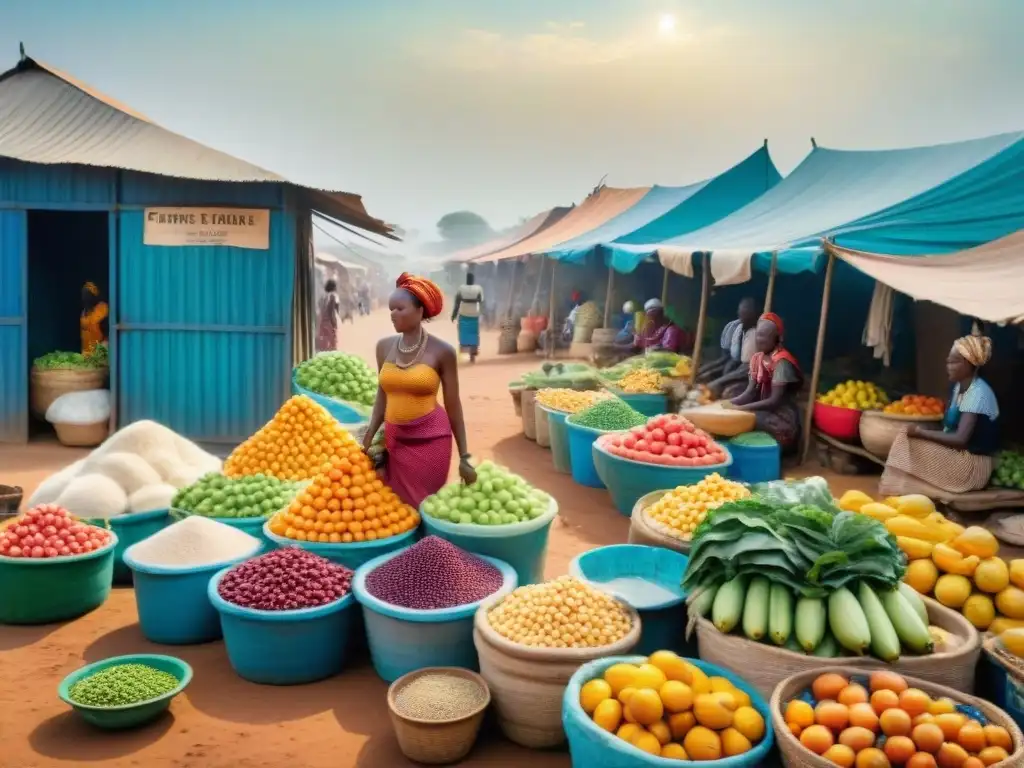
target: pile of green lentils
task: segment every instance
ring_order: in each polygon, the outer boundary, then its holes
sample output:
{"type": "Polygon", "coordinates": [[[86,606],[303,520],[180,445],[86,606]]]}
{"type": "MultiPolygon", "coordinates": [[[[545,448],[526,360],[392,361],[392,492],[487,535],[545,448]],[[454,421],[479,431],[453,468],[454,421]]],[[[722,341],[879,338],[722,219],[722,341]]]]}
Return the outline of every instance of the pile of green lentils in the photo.
{"type": "Polygon", "coordinates": [[[69,699],[78,704],[94,707],[117,707],[135,704],[157,698],[175,689],[179,684],[179,680],[175,676],[144,664],[130,663],[110,667],[80,680],[72,685],[69,690],[69,699]]]}

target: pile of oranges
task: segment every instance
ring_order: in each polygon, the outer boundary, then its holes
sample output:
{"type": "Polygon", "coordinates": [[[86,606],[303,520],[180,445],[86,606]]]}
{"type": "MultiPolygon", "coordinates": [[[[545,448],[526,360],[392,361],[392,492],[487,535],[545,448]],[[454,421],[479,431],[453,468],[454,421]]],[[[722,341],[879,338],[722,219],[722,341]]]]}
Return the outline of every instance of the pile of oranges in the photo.
{"type": "Polygon", "coordinates": [[[884,413],[895,415],[910,416],[922,416],[941,417],[945,411],[944,403],[938,398],[921,395],[907,395],[899,400],[889,404],[884,409],[884,413]]]}
{"type": "Polygon", "coordinates": [[[787,725],[804,747],[834,764],[846,768],[888,768],[893,765],[908,768],[984,768],[1007,759],[1016,748],[1007,729],[987,722],[981,712],[946,698],[933,698],[923,690],[910,687],[903,677],[891,671],[878,671],[871,674],[864,685],[836,673],[824,673],[814,680],[811,690],[786,704],[783,713],[787,725]]]}
{"type": "Polygon", "coordinates": [[[290,398],[268,423],[234,450],[224,464],[223,473],[230,478],[258,474],[263,474],[289,481],[299,481],[311,479],[342,450],[358,447],[351,435],[321,406],[307,396],[299,395],[290,398]]]}
{"type": "Polygon", "coordinates": [[[334,448],[335,457],[325,464],[307,487],[299,493],[290,505],[271,519],[270,530],[276,535],[298,541],[334,544],[375,541],[399,535],[415,528],[419,523],[419,514],[411,507],[402,503],[396,494],[377,477],[370,460],[352,440],[349,445],[334,448]]]}

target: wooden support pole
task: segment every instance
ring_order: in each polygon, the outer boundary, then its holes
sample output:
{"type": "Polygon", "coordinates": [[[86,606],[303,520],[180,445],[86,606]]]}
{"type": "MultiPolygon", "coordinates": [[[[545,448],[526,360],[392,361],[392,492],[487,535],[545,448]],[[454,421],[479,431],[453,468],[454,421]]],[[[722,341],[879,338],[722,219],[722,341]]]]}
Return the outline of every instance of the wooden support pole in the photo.
{"type": "Polygon", "coordinates": [[[510,282],[510,288],[507,309],[505,314],[507,323],[512,321],[515,298],[517,287],[517,279],[521,270],[518,269],[518,258],[512,261],[512,274],[510,282]]]}
{"type": "Polygon", "coordinates": [[[610,327],[614,290],[614,269],[609,265],[608,273],[603,324],[604,329],[610,327]]]}
{"type": "Polygon", "coordinates": [[[670,272],[667,267],[663,267],[664,272],[663,277],[663,282],[661,296],[662,305],[668,306],[668,293],[670,272]]]}
{"type": "Polygon", "coordinates": [[[556,327],[556,302],[555,295],[556,285],[555,274],[557,261],[551,259],[551,273],[549,303],[548,340],[546,355],[549,358],[553,358],[557,341],[559,335],[559,331],[556,327]]]}
{"type": "Polygon", "coordinates": [[[766,292],[763,311],[768,312],[772,311],[773,300],[777,271],[777,252],[772,252],[771,265],[768,280],[768,284],[766,292]]]}
{"type": "Polygon", "coordinates": [[[702,256],[702,279],[701,298],[691,368],[690,386],[695,383],[701,359],[703,340],[710,289],[710,264],[709,254],[705,252],[702,256]]]}
{"type": "Polygon", "coordinates": [[[810,449],[813,411],[818,389],[827,327],[831,287],[835,258],[833,254],[829,253],[825,276],[818,333],[807,405],[802,428],[801,464],[806,462],[810,449]]]}

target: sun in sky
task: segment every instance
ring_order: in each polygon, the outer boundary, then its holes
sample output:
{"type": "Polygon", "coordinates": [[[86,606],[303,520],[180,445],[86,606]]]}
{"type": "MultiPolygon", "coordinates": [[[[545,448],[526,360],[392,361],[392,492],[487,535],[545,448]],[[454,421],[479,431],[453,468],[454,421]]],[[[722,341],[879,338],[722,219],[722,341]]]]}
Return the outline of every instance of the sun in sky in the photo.
{"type": "Polygon", "coordinates": [[[676,17],[672,14],[663,14],[658,21],[658,31],[660,35],[668,37],[673,35],[676,29],[676,17]]]}

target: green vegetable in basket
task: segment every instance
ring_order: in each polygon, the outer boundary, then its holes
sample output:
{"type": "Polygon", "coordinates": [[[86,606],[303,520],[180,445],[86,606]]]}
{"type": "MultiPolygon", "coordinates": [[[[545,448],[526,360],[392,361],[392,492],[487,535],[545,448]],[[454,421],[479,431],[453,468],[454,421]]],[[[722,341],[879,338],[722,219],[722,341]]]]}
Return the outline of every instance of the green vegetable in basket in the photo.
{"type": "Polygon", "coordinates": [[[107,367],[107,360],[106,353],[93,353],[88,356],[78,352],[54,351],[40,356],[33,361],[33,367],[42,370],[90,370],[107,367]]]}
{"type": "Polygon", "coordinates": [[[477,481],[470,485],[455,483],[446,486],[423,502],[422,511],[428,516],[440,520],[459,524],[502,525],[518,523],[541,517],[549,508],[551,500],[548,495],[531,487],[524,479],[489,461],[484,461],[477,468],[477,481]]]}
{"type": "Polygon", "coordinates": [[[372,406],[375,400],[378,384],[376,374],[364,360],[358,356],[340,352],[329,352],[319,354],[296,367],[295,373],[296,381],[301,387],[321,395],[364,406],[372,406]]]}
{"type": "Polygon", "coordinates": [[[777,445],[775,439],[768,433],[757,431],[745,433],[732,438],[730,442],[736,445],[750,447],[769,447],[777,445]]]}
{"type": "Polygon", "coordinates": [[[74,683],[69,689],[68,696],[75,703],[92,707],[118,707],[141,703],[163,696],[178,687],[180,681],[175,676],[144,664],[131,663],[109,667],[74,683]]]}
{"type": "Polygon", "coordinates": [[[568,422],[583,427],[604,431],[621,431],[645,425],[647,421],[647,417],[640,413],[618,398],[611,398],[600,402],[580,412],[569,417],[568,422]]]}
{"type": "Polygon", "coordinates": [[[265,518],[286,507],[292,500],[300,488],[300,483],[282,480],[261,474],[232,478],[228,478],[218,473],[209,473],[191,485],[179,490],[172,502],[172,507],[188,514],[219,518],[265,518]]]}

